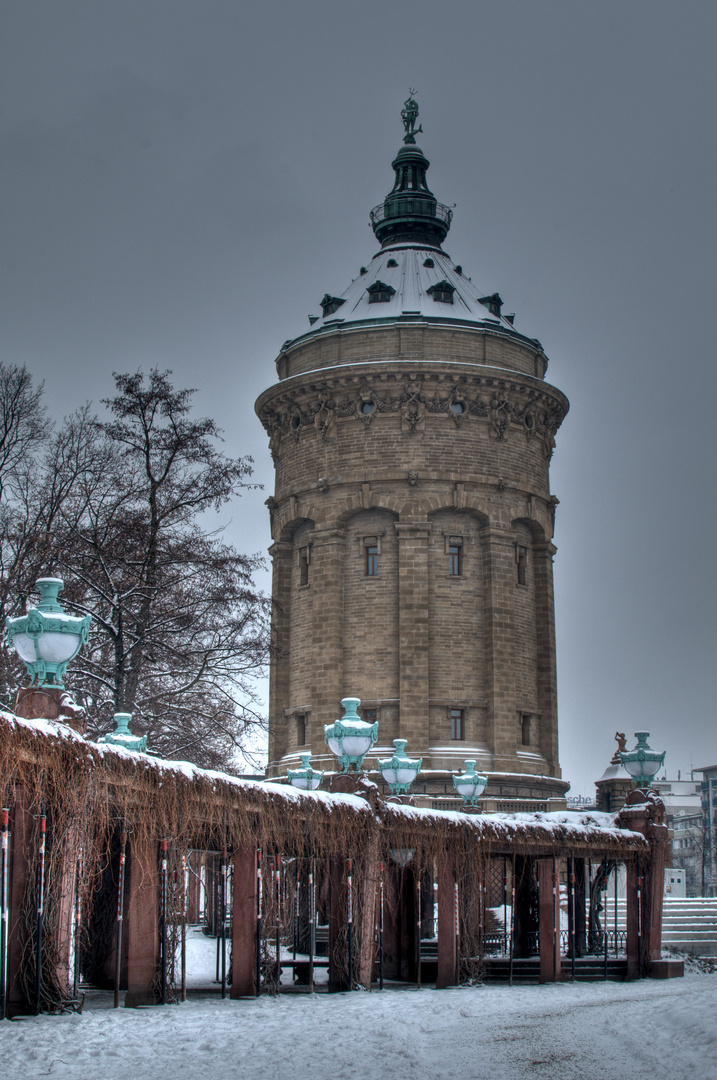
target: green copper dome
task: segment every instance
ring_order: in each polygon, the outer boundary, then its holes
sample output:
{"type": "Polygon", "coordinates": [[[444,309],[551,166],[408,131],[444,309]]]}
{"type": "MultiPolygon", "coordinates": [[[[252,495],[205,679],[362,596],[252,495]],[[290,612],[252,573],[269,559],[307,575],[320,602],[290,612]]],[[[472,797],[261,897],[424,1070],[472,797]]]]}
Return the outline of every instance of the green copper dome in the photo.
{"type": "Polygon", "coordinates": [[[404,105],[402,116],[406,133],[403,146],[392,163],[395,174],[394,186],[384,201],[370,212],[370,219],[373,230],[382,247],[398,243],[414,243],[439,247],[449,232],[453,210],[437,201],[427,184],[426,173],[430,164],[419,147],[415,144],[414,129],[419,107],[411,96],[404,105]]]}

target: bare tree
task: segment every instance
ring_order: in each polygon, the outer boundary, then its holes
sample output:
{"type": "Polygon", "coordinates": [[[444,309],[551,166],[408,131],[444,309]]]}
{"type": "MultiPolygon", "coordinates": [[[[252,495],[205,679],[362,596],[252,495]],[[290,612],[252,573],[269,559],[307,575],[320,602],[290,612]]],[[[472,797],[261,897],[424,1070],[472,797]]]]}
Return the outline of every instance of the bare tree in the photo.
{"type": "Polygon", "coordinates": [[[115,418],[94,424],[97,438],[92,456],[62,507],[62,540],[54,555],[67,581],[66,597],[75,610],[93,615],[94,629],[90,645],[76,662],[73,680],[98,728],[107,729],[113,711],[134,712],[136,729],[148,733],[153,749],[215,767],[229,765],[236,749],[246,744],[247,731],[261,723],[253,691],[253,680],[262,670],[268,648],[268,603],[253,589],[252,574],[261,560],[241,554],[204,526],[206,512],[220,507],[249,485],[250,459],[227,459],[215,446],[221,435],[212,419],[191,417],[192,390],[174,390],[167,372],[151,371],[146,379],[142,373],[115,376],[118,394],[104,403],[115,418]]]}
{"type": "MultiPolygon", "coordinates": [[[[86,706],[92,736],[110,729],[114,711],[132,711],[135,729],[149,735],[151,749],[169,756],[180,756],[211,767],[230,767],[238,749],[246,748],[248,734],[262,724],[253,683],[268,658],[268,601],[255,591],[251,577],[261,560],[239,553],[206,525],[208,515],[250,487],[251,459],[228,459],[216,448],[221,435],[213,420],[191,416],[193,390],[174,390],[168,372],[155,371],[115,376],[117,395],[104,402],[111,417],[99,421],[87,405],[65,420],[55,435],[31,422],[28,400],[37,416],[44,419],[39,393],[26,378],[22,383],[27,398],[16,406],[16,414],[27,417],[27,429],[9,439],[0,506],[0,618],[23,611],[38,576],[58,573],[67,583],[62,599],[71,610],[94,617],[90,641],[73,663],[68,683],[77,701],[86,706]]],[[[3,649],[2,687],[5,704],[11,708],[22,670],[11,650],[3,649]]],[[[0,392],[14,390],[18,379],[0,379],[0,392]]]]}

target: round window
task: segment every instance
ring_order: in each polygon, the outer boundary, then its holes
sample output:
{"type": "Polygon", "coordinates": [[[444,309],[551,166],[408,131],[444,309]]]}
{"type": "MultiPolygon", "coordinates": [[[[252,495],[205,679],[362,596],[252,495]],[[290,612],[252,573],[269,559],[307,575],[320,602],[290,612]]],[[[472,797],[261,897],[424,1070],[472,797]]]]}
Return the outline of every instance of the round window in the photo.
{"type": "Polygon", "coordinates": [[[361,406],[361,410],[362,414],[366,415],[370,415],[374,412],[376,407],[374,401],[364,401],[361,406]]]}
{"type": "Polygon", "coordinates": [[[466,408],[464,402],[456,400],[451,403],[451,411],[455,414],[459,415],[464,413],[466,408]]]}

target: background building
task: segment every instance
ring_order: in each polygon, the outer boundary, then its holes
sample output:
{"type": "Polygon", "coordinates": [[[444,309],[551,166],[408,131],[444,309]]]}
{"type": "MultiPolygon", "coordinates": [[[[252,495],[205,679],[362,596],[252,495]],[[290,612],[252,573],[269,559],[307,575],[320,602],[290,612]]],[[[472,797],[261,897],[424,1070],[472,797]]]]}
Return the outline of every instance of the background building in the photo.
{"type": "Polygon", "coordinates": [[[451,774],[469,757],[491,777],[487,794],[495,805],[529,809],[556,805],[567,789],[559,767],[552,565],[555,500],[549,489],[549,468],[556,432],[569,406],[563,394],[544,380],[548,362],[540,342],[517,331],[498,294],[485,295],[443,249],[453,213],[429,191],[426,175],[429,163],[415,142],[417,107],[410,98],[403,111],[405,142],[392,164],[396,176],[390,194],[370,214],[380,248],[342,293],[326,292],[307,332],[285,343],[276,361],[279,382],[260,395],[255,408],[269,436],[276,472],[275,495],[267,501],[271,515],[276,654],[271,668],[268,776],[281,774],[307,750],[331,769],[333,760],[323,743],[323,726],[336,720],[343,696],[360,697],[364,719],[380,721],[374,757],[390,751],[392,738],[407,738],[409,754],[423,757],[423,772],[413,790],[453,797],[451,774]]]}

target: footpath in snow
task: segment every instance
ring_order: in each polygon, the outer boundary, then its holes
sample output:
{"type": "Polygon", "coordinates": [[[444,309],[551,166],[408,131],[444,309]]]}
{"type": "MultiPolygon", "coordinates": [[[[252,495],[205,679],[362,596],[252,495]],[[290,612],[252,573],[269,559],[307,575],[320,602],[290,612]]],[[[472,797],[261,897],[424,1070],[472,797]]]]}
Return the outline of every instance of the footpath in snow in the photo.
{"type": "Polygon", "coordinates": [[[209,1075],[222,1080],[444,1080],[521,1080],[543,1076],[549,1080],[684,1080],[717,1076],[717,974],[690,973],[680,980],[513,987],[495,985],[440,991],[429,989],[331,995],[294,995],[238,1001],[199,998],[181,1005],[138,1010],[89,1008],[80,1015],[45,1016],[0,1022],[0,1076],[5,1080],[33,1080],[40,1077],[113,1080],[198,1080],[209,1075]]]}

